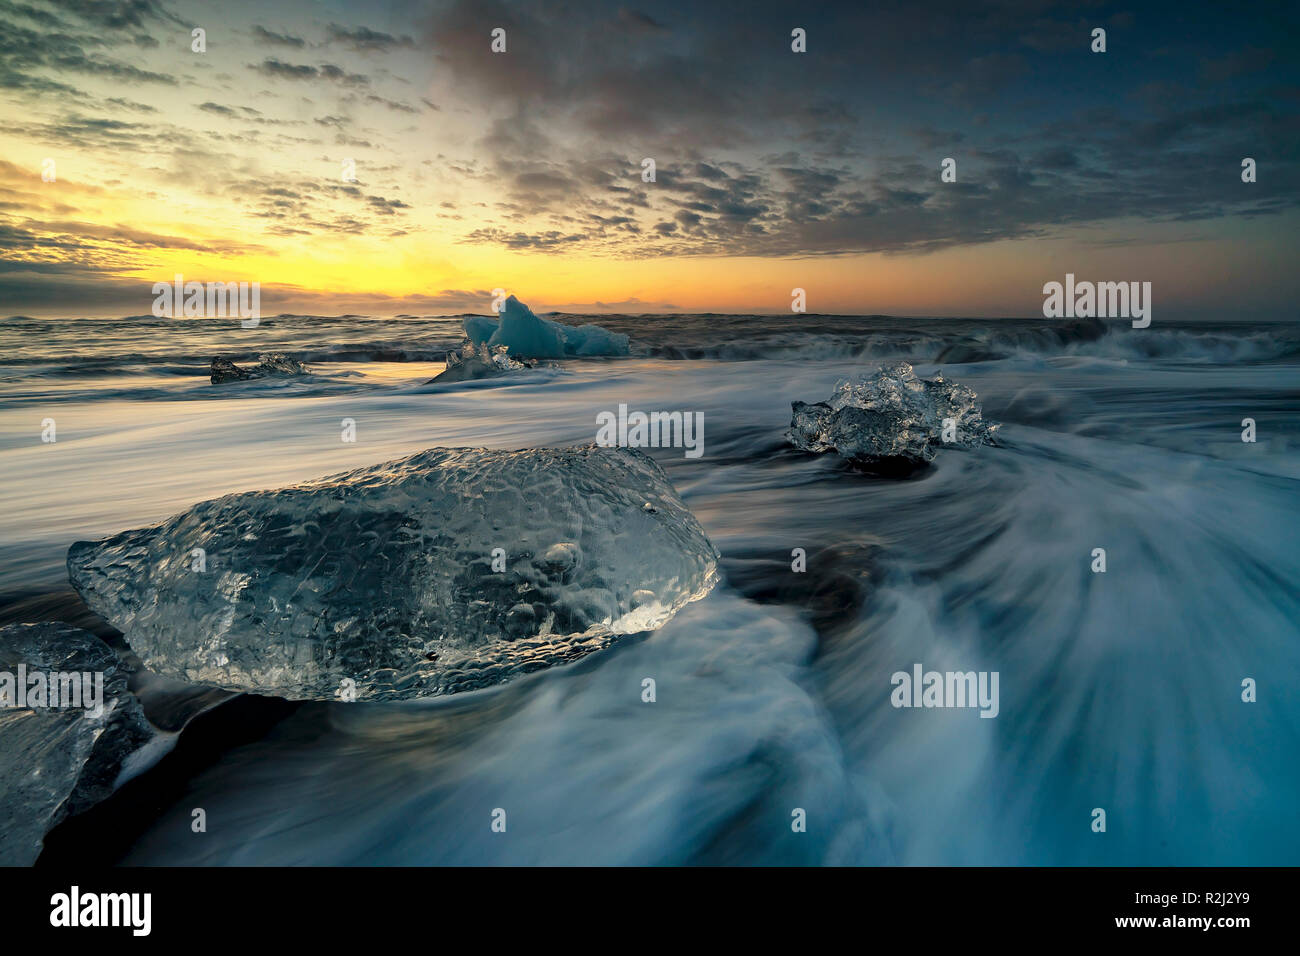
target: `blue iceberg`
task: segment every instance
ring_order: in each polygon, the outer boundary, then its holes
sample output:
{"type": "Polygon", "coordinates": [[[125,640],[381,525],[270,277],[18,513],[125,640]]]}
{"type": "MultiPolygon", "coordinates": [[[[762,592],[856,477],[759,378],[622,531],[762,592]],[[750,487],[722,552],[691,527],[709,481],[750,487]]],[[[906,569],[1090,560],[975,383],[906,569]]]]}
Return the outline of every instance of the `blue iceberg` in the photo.
{"type": "Polygon", "coordinates": [[[587,324],[575,327],[537,317],[527,306],[511,294],[506,301],[498,319],[484,316],[468,316],[463,323],[466,336],[475,347],[505,346],[512,357],[545,358],[628,355],[630,351],[630,338],[624,334],[612,332],[594,324],[587,324]]]}

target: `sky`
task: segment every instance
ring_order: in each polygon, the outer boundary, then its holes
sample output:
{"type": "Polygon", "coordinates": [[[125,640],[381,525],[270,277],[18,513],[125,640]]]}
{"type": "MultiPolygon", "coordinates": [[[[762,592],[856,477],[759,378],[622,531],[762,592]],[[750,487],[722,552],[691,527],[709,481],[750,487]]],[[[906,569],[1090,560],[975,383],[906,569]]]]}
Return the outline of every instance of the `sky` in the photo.
{"type": "Polygon", "coordinates": [[[1151,281],[1153,314],[1192,319],[1293,317],[1300,290],[1296,235],[1300,235],[1300,17],[1294,4],[963,2],[784,3],[269,0],[0,0],[0,315],[147,315],[154,281],[259,282],[263,313],[488,313],[495,288],[516,294],[535,309],[577,312],[790,312],[793,289],[803,288],[810,313],[975,316],[1040,316],[1046,281],[1151,281]],[[1241,181],[1245,157],[1255,159],[1257,182],[1241,181]],[[806,53],[791,50],[794,29],[806,31],[806,53]],[[1106,52],[1092,52],[1094,29],[1106,30],[1106,52]],[[495,29],[505,30],[505,52],[492,51],[495,29]],[[955,161],[955,182],[940,178],[947,158],[955,161]]]}

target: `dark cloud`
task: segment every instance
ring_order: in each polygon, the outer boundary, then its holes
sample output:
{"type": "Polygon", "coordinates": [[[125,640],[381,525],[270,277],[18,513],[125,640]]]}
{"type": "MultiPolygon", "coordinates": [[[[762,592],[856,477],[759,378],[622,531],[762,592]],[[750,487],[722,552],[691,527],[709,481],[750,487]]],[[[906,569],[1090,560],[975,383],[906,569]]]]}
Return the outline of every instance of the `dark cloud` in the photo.
{"type": "Polygon", "coordinates": [[[412,37],[406,36],[398,37],[385,33],[372,30],[366,27],[347,28],[332,22],[327,29],[330,42],[344,46],[356,52],[383,52],[399,48],[412,48],[416,45],[412,37]]]}
{"type": "MultiPolygon", "coordinates": [[[[52,312],[97,316],[148,315],[153,301],[152,280],[123,279],[99,273],[96,269],[73,263],[17,264],[17,268],[8,268],[12,263],[0,262],[0,301],[8,303],[24,302],[24,309],[36,313],[52,312]]],[[[486,313],[494,296],[489,290],[450,289],[407,296],[393,296],[380,293],[330,294],[272,282],[260,282],[260,299],[264,316],[279,312],[314,315],[363,314],[378,315],[391,314],[486,313]]],[[[195,281],[229,281],[226,275],[195,275],[195,281]]],[[[0,227],[0,248],[3,244],[3,227],[0,227]]],[[[170,280],[170,274],[159,277],[170,280]]]]}
{"type": "Polygon", "coordinates": [[[115,97],[104,101],[109,105],[134,112],[145,113],[158,113],[157,108],[150,105],[122,98],[115,97]]]}
{"type": "Polygon", "coordinates": [[[366,201],[375,212],[384,215],[392,215],[399,210],[412,208],[407,204],[397,199],[388,199],[378,196],[367,196],[366,201]]]}
{"type": "Polygon", "coordinates": [[[370,79],[365,75],[349,73],[342,68],[331,64],[324,64],[319,68],[321,77],[349,85],[358,86],[369,85],[370,79]]]}
{"type": "Polygon", "coordinates": [[[156,0],[58,0],[58,8],[61,13],[72,15],[90,24],[111,29],[144,28],[157,23],[182,23],[177,17],[156,0]]]}
{"type": "Polygon", "coordinates": [[[274,32],[259,25],[254,25],[251,29],[252,35],[267,45],[279,46],[300,49],[305,47],[306,43],[305,39],[285,33],[274,32]]]}
{"type": "Polygon", "coordinates": [[[1061,146],[1046,149],[1040,152],[1034,160],[1034,165],[1040,168],[1052,170],[1058,170],[1073,169],[1079,167],[1079,159],[1074,150],[1061,146]]]}
{"type": "Polygon", "coordinates": [[[239,115],[238,111],[230,107],[212,102],[206,102],[199,105],[198,109],[219,115],[230,117],[236,117],[239,115]]]}
{"type": "Polygon", "coordinates": [[[514,177],[514,187],[519,190],[524,190],[532,192],[554,192],[569,193],[575,184],[571,179],[559,172],[547,170],[520,173],[514,177]]]}
{"type": "Polygon", "coordinates": [[[38,24],[43,27],[50,28],[66,28],[68,24],[52,12],[26,3],[14,2],[7,0],[0,0],[0,13],[9,18],[18,17],[38,24]]]}
{"type": "Polygon", "coordinates": [[[274,58],[268,58],[260,64],[255,65],[254,69],[268,76],[292,79],[311,79],[319,76],[320,72],[316,67],[308,65],[298,65],[285,63],[274,58]]]}
{"type": "Polygon", "coordinates": [[[232,181],[225,191],[233,201],[244,203],[250,216],[273,222],[269,231],[277,235],[308,235],[318,231],[364,234],[374,232],[380,225],[412,208],[406,201],[364,192],[360,184],[330,181],[261,179],[232,181]]]}
{"type": "Polygon", "coordinates": [[[86,47],[99,44],[103,41],[95,36],[80,36],[66,32],[34,30],[9,22],[0,33],[0,76],[23,76],[29,78],[25,84],[8,84],[13,88],[66,91],[67,84],[34,76],[34,71],[42,69],[107,77],[119,82],[175,85],[177,80],[173,76],[139,68],[127,62],[96,52],[86,52],[86,47]]]}
{"type": "Polygon", "coordinates": [[[48,122],[29,126],[27,131],[31,134],[43,137],[48,141],[59,143],[61,147],[77,147],[94,150],[137,152],[143,150],[154,150],[169,144],[175,133],[169,133],[164,127],[97,116],[87,116],[79,114],[68,114],[48,122]]]}
{"type": "Polygon", "coordinates": [[[42,222],[28,221],[27,227],[41,234],[44,241],[50,241],[50,237],[71,237],[77,240],[108,240],[115,244],[122,244],[153,249],[186,249],[196,251],[210,251],[218,253],[243,254],[266,251],[261,247],[255,244],[232,241],[198,241],[181,236],[152,233],[121,224],[110,226],[81,222],[42,222]]]}
{"type": "Polygon", "coordinates": [[[619,11],[619,17],[621,21],[635,31],[654,33],[665,33],[669,32],[667,27],[649,15],[640,11],[624,8],[619,11]]]}
{"type": "Polygon", "coordinates": [[[389,99],[383,97],[375,94],[370,94],[366,96],[366,102],[384,106],[390,110],[412,114],[419,114],[419,110],[407,104],[389,99]]]}
{"type": "Polygon", "coordinates": [[[49,94],[54,93],[64,94],[70,97],[80,99],[86,98],[87,94],[70,85],[42,77],[29,75],[2,67],[0,67],[0,88],[49,94]]]}
{"type": "Polygon", "coordinates": [[[471,232],[465,241],[472,242],[488,242],[502,245],[507,248],[516,250],[531,249],[546,250],[582,242],[585,237],[580,234],[564,234],[554,230],[541,233],[509,232],[497,229],[478,229],[471,232]]]}
{"type": "Polygon", "coordinates": [[[1266,44],[1200,32],[1203,10],[1181,27],[1156,10],[1129,14],[1102,0],[1083,14],[1043,2],[829,5],[791,11],[787,5],[759,2],[737,9],[675,4],[642,11],[573,0],[559,28],[540,2],[450,0],[426,18],[422,35],[472,108],[488,117],[478,146],[505,195],[466,240],[548,252],[574,248],[625,256],[715,254],[787,256],[872,252],[919,253],[959,245],[1054,234],[1063,228],[1137,217],[1156,222],[1273,215],[1300,202],[1300,167],[1294,146],[1298,99],[1224,94],[1212,78],[1297,88],[1294,63],[1285,74],[1266,44]],[[1240,157],[1265,153],[1281,164],[1266,190],[1240,188],[1240,157]],[[1160,57],[1095,55],[1089,50],[1091,28],[1106,25],[1113,47],[1160,51],[1160,57]],[[492,55],[485,36],[488,23],[508,29],[509,53],[492,55]],[[809,54],[789,53],[789,28],[795,23],[808,29],[809,54]],[[1180,78],[1180,94],[1150,95],[1154,79],[1180,78]],[[958,182],[941,183],[939,161],[957,158],[958,182]],[[640,183],[640,159],[655,158],[658,182],[640,183]],[[557,29],[579,57],[551,56],[557,29]]]}
{"type": "Polygon", "coordinates": [[[318,67],[310,65],[288,63],[275,58],[267,58],[262,63],[251,66],[254,70],[266,76],[294,80],[303,80],[326,79],[352,86],[362,86],[369,85],[370,81],[366,75],[349,73],[341,67],[331,64],[323,64],[318,67]]]}

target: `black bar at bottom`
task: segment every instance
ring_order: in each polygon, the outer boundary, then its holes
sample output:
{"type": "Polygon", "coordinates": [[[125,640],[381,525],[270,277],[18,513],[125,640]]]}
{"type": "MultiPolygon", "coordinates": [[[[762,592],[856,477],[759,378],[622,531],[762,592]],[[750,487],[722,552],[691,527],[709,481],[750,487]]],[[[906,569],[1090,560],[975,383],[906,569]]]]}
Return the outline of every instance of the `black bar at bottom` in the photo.
{"type": "Polygon", "coordinates": [[[600,931],[599,940],[650,941],[671,929],[700,925],[730,937],[763,936],[771,927],[802,928],[810,940],[848,928],[865,943],[883,928],[912,927],[926,943],[947,939],[1003,941],[1132,936],[1149,940],[1202,938],[1229,945],[1261,931],[1270,937],[1285,931],[1291,921],[1294,869],[1162,868],[1033,869],[967,868],[827,869],[470,869],[466,868],[102,869],[44,869],[0,871],[7,914],[19,936],[87,934],[130,941],[191,942],[211,934],[268,945],[386,945],[410,934],[444,946],[463,932],[499,944],[503,936],[600,931]],[[113,922],[118,926],[84,926],[85,922],[113,922]],[[149,893],[146,935],[144,896],[149,893]]]}

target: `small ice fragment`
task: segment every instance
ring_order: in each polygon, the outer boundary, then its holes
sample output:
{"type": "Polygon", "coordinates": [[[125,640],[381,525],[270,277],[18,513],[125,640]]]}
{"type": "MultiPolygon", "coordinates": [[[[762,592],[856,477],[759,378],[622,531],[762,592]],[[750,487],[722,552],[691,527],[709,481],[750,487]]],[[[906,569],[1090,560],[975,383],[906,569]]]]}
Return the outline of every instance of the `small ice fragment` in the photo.
{"type": "Polygon", "coordinates": [[[239,381],[282,376],[296,376],[309,374],[309,369],[302,363],[281,353],[265,353],[259,356],[259,364],[252,367],[241,367],[222,356],[213,357],[210,367],[210,380],[213,385],[229,381],[239,381]]]}
{"type": "Polygon", "coordinates": [[[932,462],[940,447],[972,448],[982,444],[994,444],[997,425],[984,420],[974,392],[966,386],[946,381],[940,372],[932,379],[918,379],[909,363],[899,363],[882,369],[868,380],[840,383],[828,402],[813,403],[793,402],[791,426],[784,436],[793,446],[815,454],[833,450],[858,465],[877,466],[896,464],[915,466],[932,462]]]}

